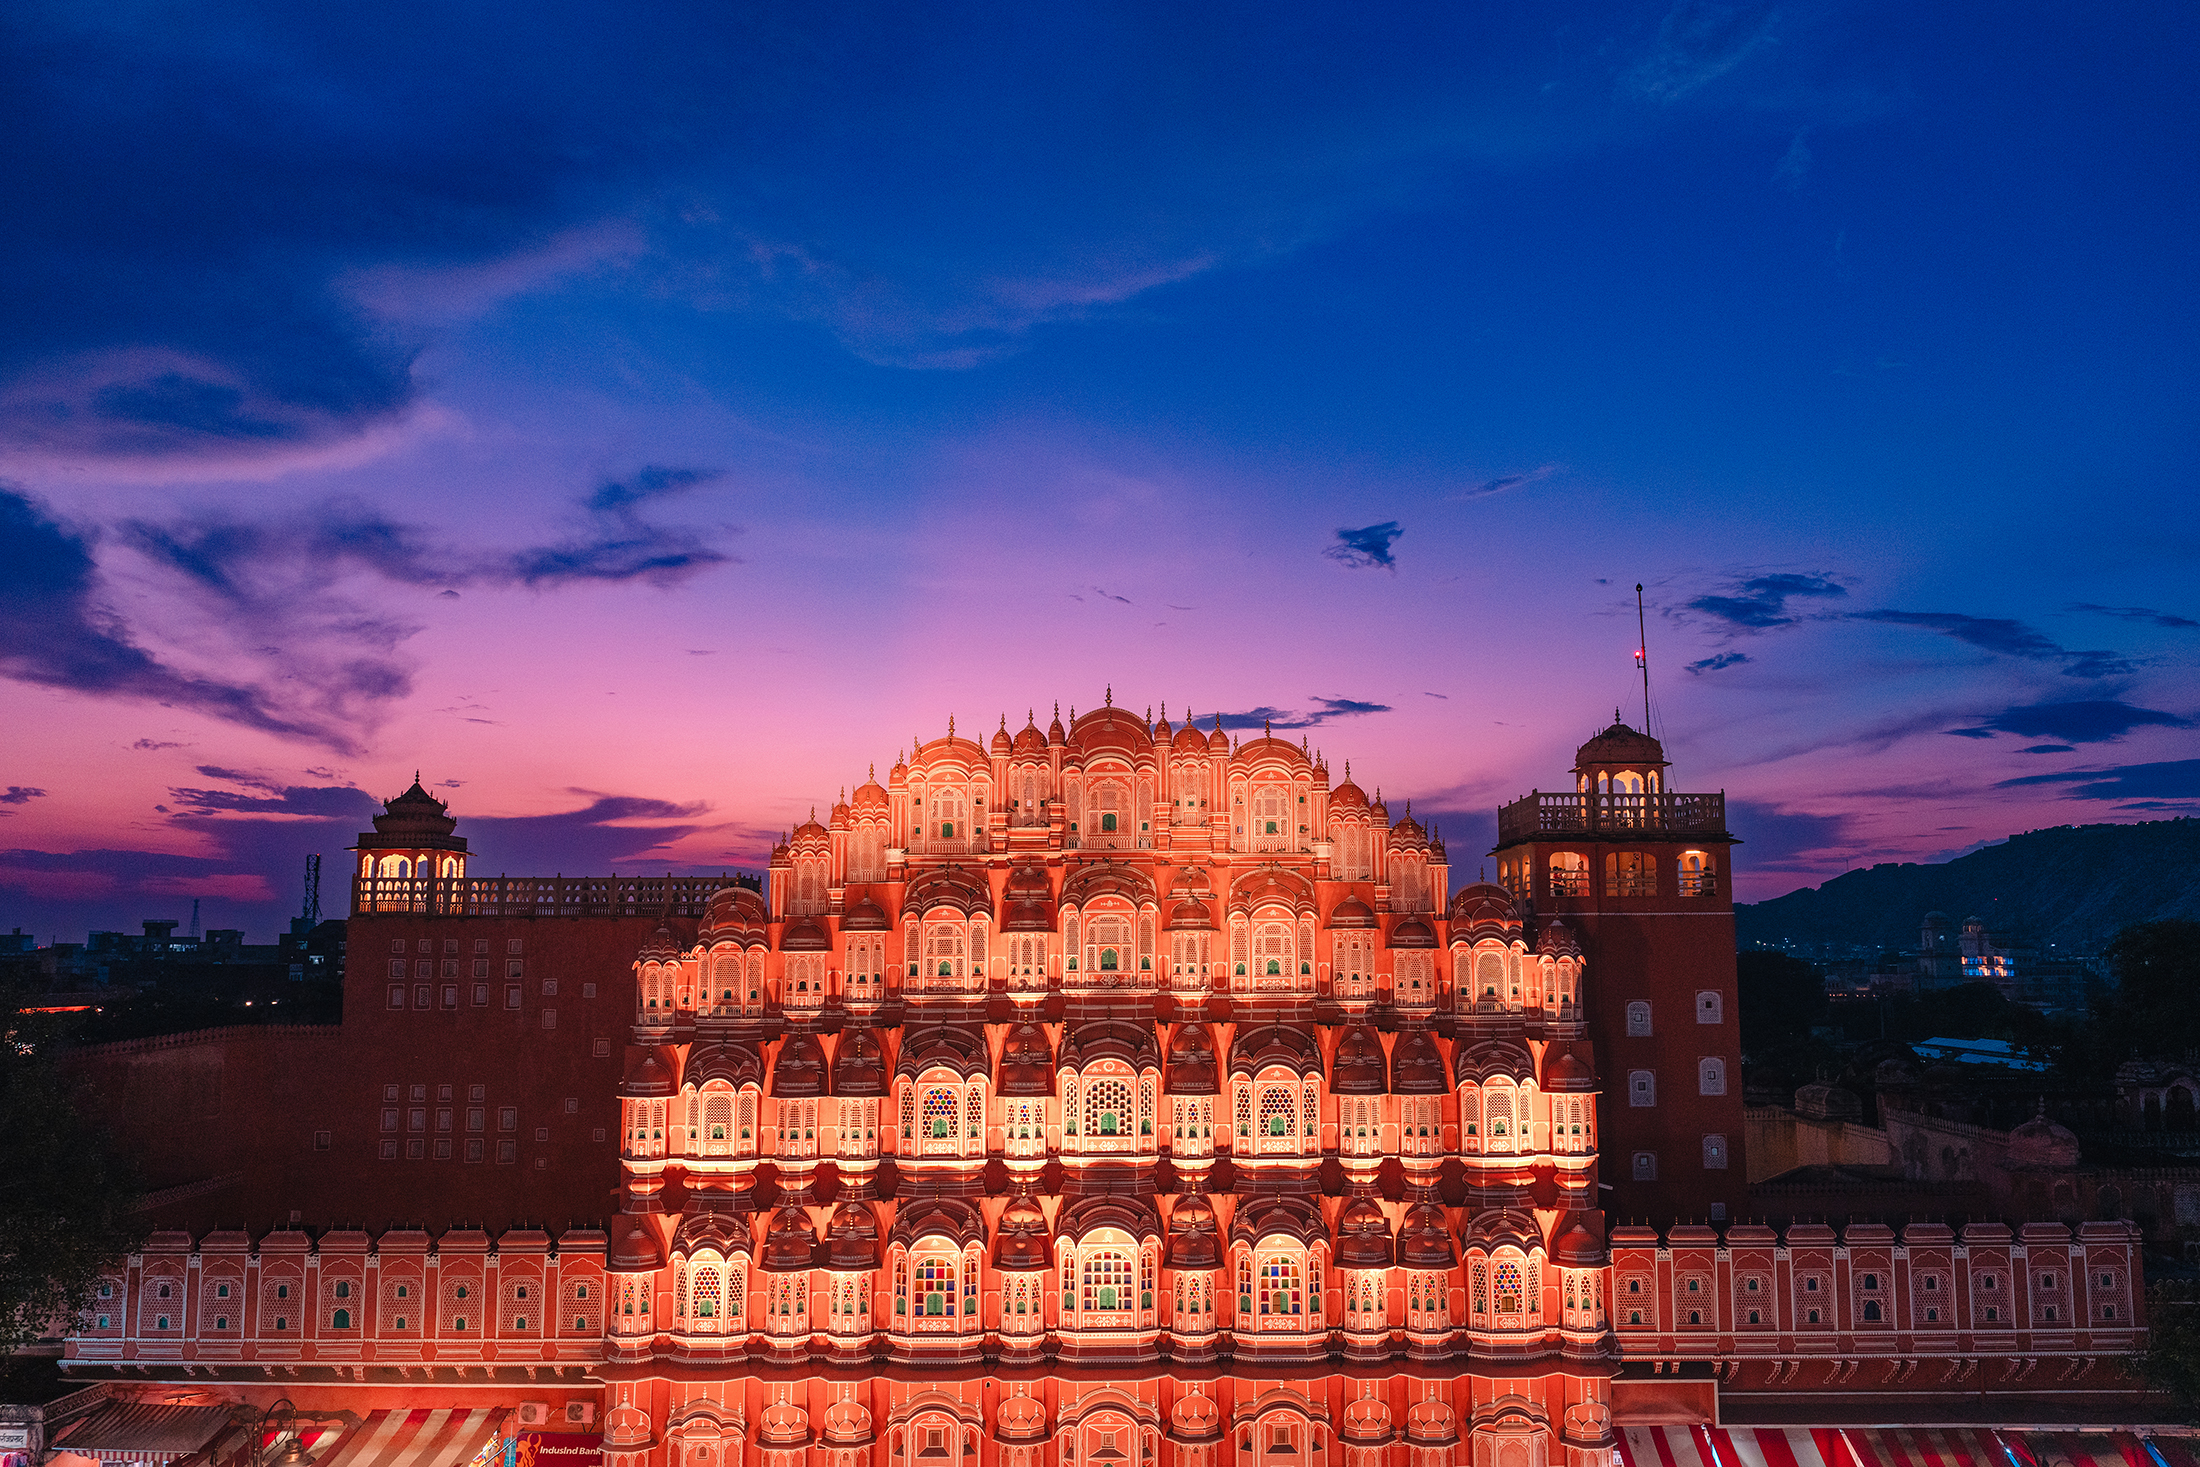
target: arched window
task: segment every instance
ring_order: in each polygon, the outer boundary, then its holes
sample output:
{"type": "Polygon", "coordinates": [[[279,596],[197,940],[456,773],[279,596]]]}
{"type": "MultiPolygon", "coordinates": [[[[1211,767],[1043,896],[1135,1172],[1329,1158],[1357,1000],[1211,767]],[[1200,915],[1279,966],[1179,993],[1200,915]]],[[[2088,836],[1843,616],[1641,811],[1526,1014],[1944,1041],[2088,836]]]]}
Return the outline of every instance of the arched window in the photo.
{"type": "Polygon", "coordinates": [[[1584,896],[1588,894],[1589,871],[1586,857],[1579,852],[1561,851],[1552,854],[1549,860],[1550,891],[1552,896],[1584,896]]]}

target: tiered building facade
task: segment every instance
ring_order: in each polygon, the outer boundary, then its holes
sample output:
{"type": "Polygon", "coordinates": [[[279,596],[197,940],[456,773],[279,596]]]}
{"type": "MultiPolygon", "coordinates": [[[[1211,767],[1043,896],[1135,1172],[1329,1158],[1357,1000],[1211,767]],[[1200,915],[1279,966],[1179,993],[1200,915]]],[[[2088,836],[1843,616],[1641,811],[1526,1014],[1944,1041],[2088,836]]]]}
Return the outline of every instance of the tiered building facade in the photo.
{"type": "MultiPolygon", "coordinates": [[[[764,889],[730,883],[666,910],[626,971],[589,983],[625,1004],[616,1089],[616,1187],[601,1231],[416,1234],[165,1235],[116,1287],[126,1302],[70,1343],[77,1369],[288,1369],[285,1388],[459,1390],[524,1364],[533,1386],[600,1407],[606,1455],[637,1467],[897,1467],[913,1456],[1015,1467],[1607,1466],[1627,1372],[1667,1389],[1832,1390],[1869,1361],[1874,1389],[1925,1389],[2060,1350],[2092,1369],[2135,1345],[2133,1241],[2119,1224],[2048,1236],[1782,1236],[1725,1219],[1745,1201],[1729,854],[1721,797],[1672,793],[1658,742],[1616,723],[1580,749],[1570,790],[1505,807],[1492,883],[1453,884],[1442,840],[1297,744],[1145,720],[1111,704],[1070,722],[927,741],[777,845],[764,889]],[[251,1253],[250,1343],[208,1351],[210,1259],[251,1253]],[[295,1264],[298,1317],[270,1356],[266,1281],[295,1264]],[[2063,1314],[2040,1317],[2025,1258],[2053,1256],[2063,1314]],[[193,1301],[168,1316],[146,1292],[155,1276],[193,1301]],[[1984,1313],[1991,1272],[2006,1274],[2010,1313],[1984,1313]],[[1692,1227],[1607,1232],[1606,1215],[1692,1227]]],[[[393,948],[385,1020],[466,1023],[465,977],[413,956],[516,930],[511,887],[471,879],[441,807],[410,790],[362,843],[352,952],[393,948]]],[[[412,1140],[387,1108],[378,1161],[429,1161],[426,1103],[412,1140]]]]}

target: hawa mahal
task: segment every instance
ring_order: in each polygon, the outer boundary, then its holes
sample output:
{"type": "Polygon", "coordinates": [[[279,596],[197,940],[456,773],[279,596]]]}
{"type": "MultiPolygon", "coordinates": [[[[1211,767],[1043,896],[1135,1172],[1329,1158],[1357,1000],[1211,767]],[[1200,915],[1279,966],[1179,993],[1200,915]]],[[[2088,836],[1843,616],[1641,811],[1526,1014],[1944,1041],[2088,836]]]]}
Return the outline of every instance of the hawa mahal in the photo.
{"type": "Polygon", "coordinates": [[[358,841],[342,1028],[234,1031],[108,1046],[86,1058],[161,1168],[155,1232],[65,1342],[70,1373],[170,1401],[286,1403],[330,1467],[373,1412],[520,1404],[624,1467],[1605,1467],[1675,1423],[1935,1420],[1953,1398],[1991,1414],[2128,1399],[2123,1359],[2143,1344],[2131,1225],[1980,1220],[1753,1217],[1745,1178],[1730,854],[1723,795],[1675,792],[1660,742],[1617,721],[1582,745],[1562,786],[1503,806],[1485,881],[1456,883],[1440,837],[1298,743],[1144,719],[1110,700],[1070,722],[924,740],[774,846],[768,879],[474,877],[456,820],[415,782],[358,841]]]}

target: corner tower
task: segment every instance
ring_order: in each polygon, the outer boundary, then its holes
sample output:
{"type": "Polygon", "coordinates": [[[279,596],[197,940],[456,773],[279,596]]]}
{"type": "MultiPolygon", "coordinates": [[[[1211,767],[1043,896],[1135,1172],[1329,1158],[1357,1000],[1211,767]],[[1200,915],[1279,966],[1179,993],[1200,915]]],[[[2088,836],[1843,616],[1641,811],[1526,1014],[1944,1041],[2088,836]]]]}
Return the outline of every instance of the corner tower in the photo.
{"type": "Polygon", "coordinates": [[[1723,794],[1673,792],[1661,742],[1616,720],[1576,750],[1573,792],[1536,792],[1499,809],[1499,881],[1537,914],[1561,918],[1576,935],[1600,974],[1585,1000],[1589,1034],[1609,1076],[1601,1145],[1618,1215],[1724,1218],[1746,1198],[1733,908],[1723,794]]]}
{"type": "Polygon", "coordinates": [[[456,819],[447,814],[447,805],[424,791],[417,773],[413,784],[399,796],[384,802],[384,813],[372,817],[373,832],[362,832],[351,850],[358,854],[359,910],[409,910],[427,898],[429,888],[412,884],[436,879],[457,881],[465,878],[468,855],[466,838],[455,836],[456,819]]]}

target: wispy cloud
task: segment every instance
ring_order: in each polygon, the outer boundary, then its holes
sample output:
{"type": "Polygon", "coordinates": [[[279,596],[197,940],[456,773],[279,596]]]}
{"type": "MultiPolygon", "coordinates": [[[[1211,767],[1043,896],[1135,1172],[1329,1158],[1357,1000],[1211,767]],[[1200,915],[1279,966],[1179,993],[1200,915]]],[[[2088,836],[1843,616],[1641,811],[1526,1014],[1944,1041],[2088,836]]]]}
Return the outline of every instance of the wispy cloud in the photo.
{"type": "Polygon", "coordinates": [[[1336,530],[1335,541],[1321,553],[1349,568],[1381,568],[1395,570],[1394,542],[1403,534],[1400,523],[1394,521],[1355,529],[1336,530]]]}
{"type": "Polygon", "coordinates": [[[1813,162],[1813,154],[1807,143],[1807,128],[1797,131],[1775,168],[1772,177],[1773,183],[1792,192],[1799,192],[1806,184],[1813,162]]]}
{"type": "Polygon", "coordinates": [[[1663,18],[1653,49],[1623,78],[1622,91],[1640,100],[1667,104],[1680,101],[1738,67],[1769,40],[1776,10],[1770,5],[1732,5],[1703,0],[1682,0],[1663,18]]]}
{"type": "Polygon", "coordinates": [[[2065,648],[2037,630],[2015,619],[1978,617],[1953,612],[1919,612],[1883,609],[1845,614],[1852,620],[1914,627],[1935,632],[1992,653],[2026,660],[2061,662],[2066,676],[2096,678],[2128,674],[2135,670],[2133,662],[2113,650],[2076,650],[2065,648]]]}
{"type": "Polygon", "coordinates": [[[2174,629],[2189,629],[2200,628],[2200,621],[2143,607],[2112,607],[2089,603],[2077,603],[2070,607],[2071,611],[2092,613],[2128,621],[2174,629]]]}
{"type": "Polygon", "coordinates": [[[1699,675],[1746,663],[1751,660],[1746,654],[1730,651],[1721,653],[1687,664],[1687,670],[1692,674],[1699,675]]]}
{"type": "Polygon", "coordinates": [[[118,616],[100,600],[98,571],[91,550],[95,537],[65,527],[28,496],[0,485],[0,677],[100,696],[119,697],[178,706],[278,735],[313,739],[348,748],[352,741],[339,721],[282,713],[265,692],[246,683],[196,674],[170,665],[134,642],[118,616]]]}

